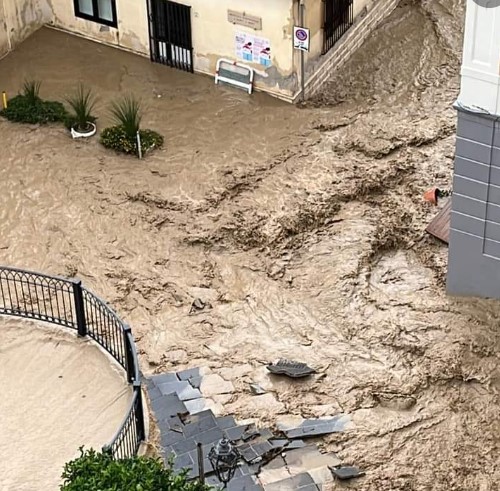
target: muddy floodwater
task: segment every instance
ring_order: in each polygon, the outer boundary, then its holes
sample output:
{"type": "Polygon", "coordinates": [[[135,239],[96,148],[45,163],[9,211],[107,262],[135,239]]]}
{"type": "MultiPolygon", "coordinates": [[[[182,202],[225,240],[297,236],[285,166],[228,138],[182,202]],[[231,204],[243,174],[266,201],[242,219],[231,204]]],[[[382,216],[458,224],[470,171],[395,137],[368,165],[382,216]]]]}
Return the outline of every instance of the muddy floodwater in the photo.
{"type": "Polygon", "coordinates": [[[321,445],[366,470],[367,476],[349,485],[355,490],[497,491],[500,481],[499,302],[448,298],[444,290],[447,248],[423,232],[437,210],[422,201],[423,191],[432,186],[451,187],[456,117],[452,104],[458,96],[464,2],[457,0],[404,1],[325,88],[302,108],[292,107],[261,94],[248,95],[230,88],[216,87],[210,78],[181,73],[128,54],[47,29],[39,31],[0,63],[0,87],[13,94],[26,76],[42,79],[42,96],[59,99],[80,79],[99,93],[98,123],[101,128],[109,122],[105,106],[118,92],[139,94],[147,108],[143,124],[165,134],[166,146],[143,161],[119,156],[100,147],[97,140],[73,142],[62,127],[23,127],[0,121],[0,262],[79,278],[109,301],[134,328],[144,373],[205,365],[231,373],[237,392],[224,407],[241,418],[272,424],[281,413],[311,417],[350,413],[354,428],[325,438],[321,445]],[[271,382],[263,365],[280,357],[306,362],[321,374],[303,382],[271,382]],[[257,409],[247,383],[258,382],[274,395],[276,403],[257,409]],[[202,299],[206,308],[191,312],[193,300],[202,299]]]}

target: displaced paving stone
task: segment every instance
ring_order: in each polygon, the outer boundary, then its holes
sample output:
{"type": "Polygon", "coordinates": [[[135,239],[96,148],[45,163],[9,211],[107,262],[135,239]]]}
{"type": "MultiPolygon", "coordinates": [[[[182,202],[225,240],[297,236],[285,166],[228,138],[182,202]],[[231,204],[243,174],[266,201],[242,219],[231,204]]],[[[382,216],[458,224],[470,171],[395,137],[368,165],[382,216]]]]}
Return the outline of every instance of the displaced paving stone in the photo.
{"type": "Polygon", "coordinates": [[[262,395],[266,393],[266,390],[259,385],[260,384],[251,383],[250,386],[250,388],[253,394],[258,395],[262,395]]]}
{"type": "Polygon", "coordinates": [[[221,417],[217,418],[217,424],[221,429],[225,429],[234,428],[236,425],[237,427],[236,422],[233,416],[223,416],[225,417],[221,417]]]}
{"type": "Polygon", "coordinates": [[[332,418],[304,420],[301,424],[294,427],[287,427],[282,424],[278,423],[278,427],[289,439],[312,437],[344,431],[350,421],[350,417],[347,415],[339,415],[332,418]]]}
{"type": "Polygon", "coordinates": [[[177,372],[177,378],[182,381],[189,381],[189,379],[202,377],[201,376],[200,369],[201,368],[198,367],[189,369],[177,372]]]}
{"type": "Polygon", "coordinates": [[[181,401],[185,401],[195,399],[203,397],[202,396],[199,390],[194,388],[186,381],[181,381],[177,380],[176,382],[161,383],[157,385],[162,394],[168,395],[166,394],[176,393],[181,401]]]}
{"type": "Polygon", "coordinates": [[[364,476],[365,472],[354,466],[347,466],[343,467],[331,468],[332,473],[340,480],[347,480],[364,476]]]}
{"type": "Polygon", "coordinates": [[[160,374],[151,376],[151,380],[155,386],[157,386],[164,383],[169,383],[178,382],[178,379],[175,373],[164,373],[160,374]]]}
{"type": "Polygon", "coordinates": [[[274,374],[286,375],[292,378],[299,378],[306,377],[317,372],[314,369],[308,366],[304,363],[297,362],[284,359],[280,359],[278,362],[267,365],[267,369],[274,374]]]}
{"type": "Polygon", "coordinates": [[[160,422],[164,420],[178,415],[179,414],[187,414],[188,412],[186,407],[176,394],[170,394],[161,397],[152,402],[151,406],[154,412],[156,419],[160,422]]]}
{"type": "Polygon", "coordinates": [[[224,430],[226,436],[228,440],[232,441],[236,441],[241,439],[242,435],[244,434],[247,429],[247,425],[244,425],[240,426],[236,426],[232,428],[228,428],[224,430]]]}
{"type": "Polygon", "coordinates": [[[234,387],[232,383],[223,379],[220,375],[212,373],[207,375],[202,379],[200,387],[201,393],[206,397],[210,397],[216,395],[229,393],[234,392],[234,387]]]}
{"type": "Polygon", "coordinates": [[[199,399],[195,399],[187,401],[185,401],[185,406],[187,410],[190,414],[196,414],[203,411],[207,409],[207,403],[206,399],[200,398],[199,399]]]}
{"type": "Polygon", "coordinates": [[[200,389],[202,379],[204,378],[200,376],[201,377],[193,377],[188,379],[188,381],[191,385],[193,388],[200,389]]]}
{"type": "MultiPolygon", "coordinates": [[[[264,491],[264,488],[260,485],[255,477],[251,475],[244,476],[235,476],[229,483],[227,487],[227,491],[264,491]]],[[[211,476],[206,479],[206,483],[209,485],[219,487],[217,488],[222,488],[222,484],[215,476],[211,476]]]]}
{"type": "Polygon", "coordinates": [[[265,485],[264,488],[265,491],[282,491],[286,490],[303,491],[318,491],[319,489],[314,481],[311,476],[307,473],[303,473],[298,475],[279,481],[265,485]]]}
{"type": "Polygon", "coordinates": [[[248,443],[243,444],[237,447],[240,454],[245,461],[250,464],[257,462],[260,462],[263,458],[265,456],[276,449],[266,440],[256,442],[248,443]]]}

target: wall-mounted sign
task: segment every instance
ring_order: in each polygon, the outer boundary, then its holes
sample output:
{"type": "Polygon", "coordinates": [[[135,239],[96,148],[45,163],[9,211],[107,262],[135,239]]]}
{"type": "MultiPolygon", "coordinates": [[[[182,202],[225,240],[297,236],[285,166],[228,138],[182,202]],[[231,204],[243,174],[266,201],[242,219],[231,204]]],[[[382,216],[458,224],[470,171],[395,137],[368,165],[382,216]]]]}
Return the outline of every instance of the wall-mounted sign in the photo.
{"type": "Polygon", "coordinates": [[[262,18],[256,16],[250,15],[244,12],[240,12],[232,10],[228,10],[228,21],[235,25],[239,25],[250,28],[256,30],[262,30],[262,18]]]}
{"type": "Polygon", "coordinates": [[[235,42],[236,40],[236,54],[237,58],[242,59],[250,63],[256,63],[267,67],[271,66],[271,49],[270,40],[256,36],[252,34],[240,32],[236,34],[235,42]]]}
{"type": "Polygon", "coordinates": [[[300,50],[305,51],[309,51],[310,43],[310,33],[309,29],[300,27],[294,26],[294,35],[293,39],[294,43],[294,48],[300,50]]]}

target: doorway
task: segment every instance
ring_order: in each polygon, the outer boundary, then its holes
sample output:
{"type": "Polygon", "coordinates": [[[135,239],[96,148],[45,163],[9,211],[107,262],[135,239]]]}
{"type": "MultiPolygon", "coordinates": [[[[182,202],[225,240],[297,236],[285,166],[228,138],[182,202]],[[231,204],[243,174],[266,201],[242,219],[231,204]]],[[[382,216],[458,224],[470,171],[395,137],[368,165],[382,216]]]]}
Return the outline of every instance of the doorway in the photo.
{"type": "Polygon", "coordinates": [[[148,0],[148,11],[150,40],[151,60],[154,62],[164,64],[171,67],[190,72],[193,72],[193,53],[191,23],[191,7],[168,0],[148,0]]]}

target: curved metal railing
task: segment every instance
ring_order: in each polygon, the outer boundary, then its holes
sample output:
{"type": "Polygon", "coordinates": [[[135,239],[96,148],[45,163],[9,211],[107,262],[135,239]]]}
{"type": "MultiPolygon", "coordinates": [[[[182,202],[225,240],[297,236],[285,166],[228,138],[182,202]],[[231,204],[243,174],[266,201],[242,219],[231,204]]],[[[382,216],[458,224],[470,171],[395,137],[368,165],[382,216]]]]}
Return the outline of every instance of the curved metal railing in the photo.
{"type": "Polygon", "coordinates": [[[133,397],[125,418],[112,440],[102,450],[109,452],[116,458],[127,458],[136,454],[142,441],[145,441],[145,427],[138,359],[133,336],[131,330],[105,302],[83,286],[80,281],[13,268],[0,266],[0,314],[15,316],[52,323],[77,330],[79,336],[89,336],[108,352],[122,367],[126,372],[128,381],[133,387],[133,397]]]}

